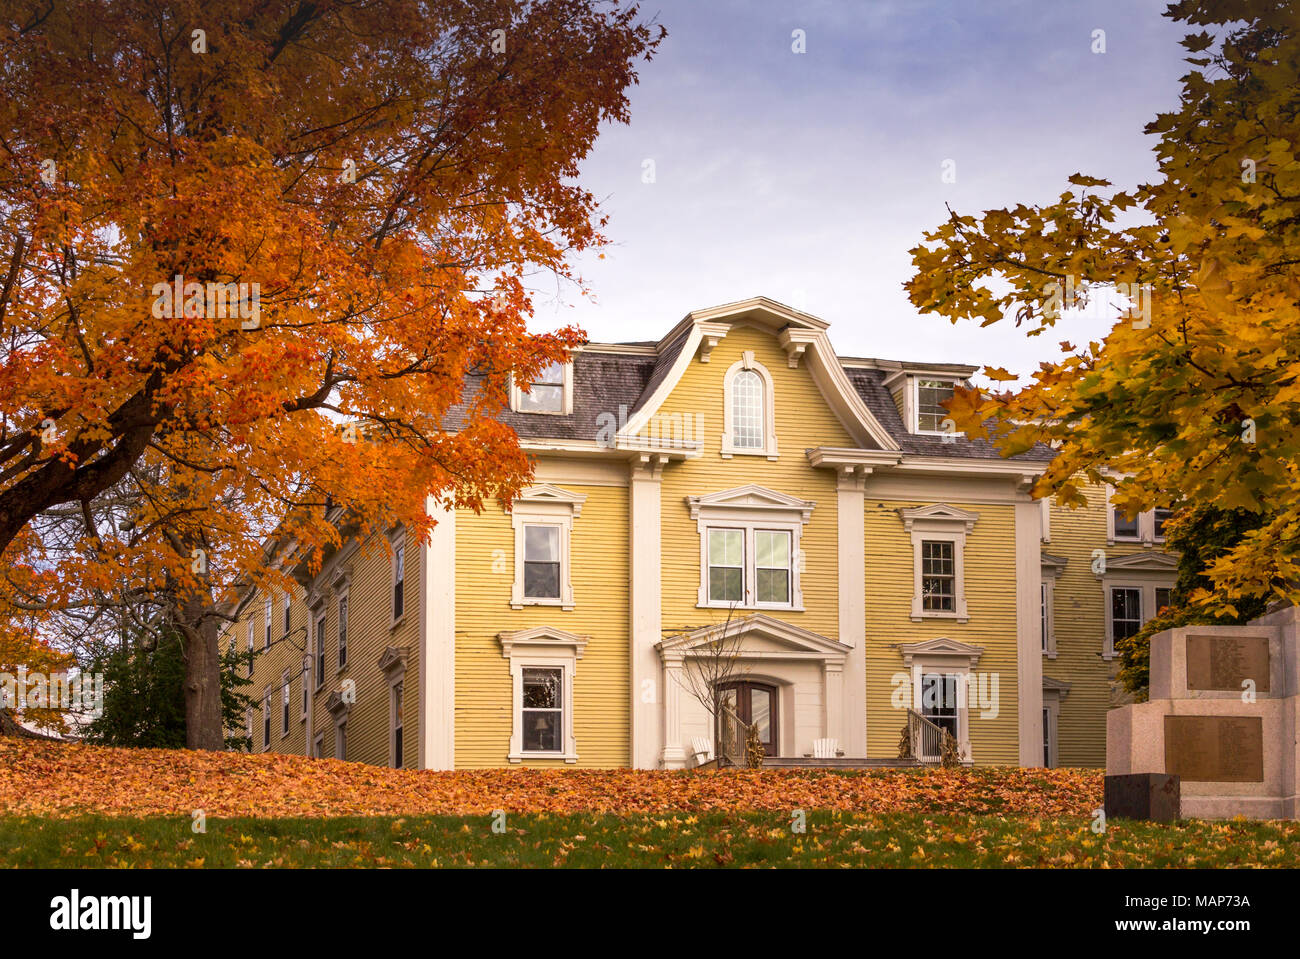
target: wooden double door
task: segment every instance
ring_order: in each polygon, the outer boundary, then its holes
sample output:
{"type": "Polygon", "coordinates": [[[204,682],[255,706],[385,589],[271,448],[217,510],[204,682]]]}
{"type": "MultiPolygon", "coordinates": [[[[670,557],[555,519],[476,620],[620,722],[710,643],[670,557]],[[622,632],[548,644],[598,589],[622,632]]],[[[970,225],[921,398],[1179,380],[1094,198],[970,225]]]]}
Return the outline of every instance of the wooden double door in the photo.
{"type": "Polygon", "coordinates": [[[720,685],[723,694],[722,703],[734,710],[743,722],[756,727],[765,755],[772,757],[779,756],[778,745],[778,692],[774,685],[748,681],[735,681],[720,685]]]}

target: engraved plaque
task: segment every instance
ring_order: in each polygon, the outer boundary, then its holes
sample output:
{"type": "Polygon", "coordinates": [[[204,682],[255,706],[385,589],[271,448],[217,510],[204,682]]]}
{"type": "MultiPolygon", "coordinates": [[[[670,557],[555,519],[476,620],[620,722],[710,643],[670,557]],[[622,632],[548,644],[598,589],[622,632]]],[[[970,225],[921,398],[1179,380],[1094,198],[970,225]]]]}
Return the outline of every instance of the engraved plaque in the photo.
{"type": "Polygon", "coordinates": [[[1180,776],[1183,781],[1224,782],[1263,782],[1263,742],[1262,719],[1258,717],[1216,716],[1182,716],[1166,715],[1164,719],[1165,749],[1165,770],[1167,774],[1180,776]]]}
{"type": "Polygon", "coordinates": [[[1192,635],[1187,638],[1187,685],[1189,690],[1223,691],[1239,692],[1243,689],[1242,682],[1249,679],[1254,681],[1256,692],[1270,692],[1270,664],[1268,639],[1264,637],[1243,637],[1192,635]]]}

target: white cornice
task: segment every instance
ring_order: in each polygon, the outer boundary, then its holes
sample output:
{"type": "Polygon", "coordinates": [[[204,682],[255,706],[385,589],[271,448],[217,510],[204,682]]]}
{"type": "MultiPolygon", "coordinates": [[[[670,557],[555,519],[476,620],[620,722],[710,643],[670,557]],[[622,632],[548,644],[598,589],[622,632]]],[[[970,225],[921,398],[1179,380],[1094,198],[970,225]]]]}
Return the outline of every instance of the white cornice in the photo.
{"type": "Polygon", "coordinates": [[[803,523],[808,523],[816,501],[805,500],[753,484],[749,484],[720,492],[696,496],[688,496],[686,500],[692,520],[698,520],[702,508],[707,508],[797,512],[801,515],[803,523]]]}
{"type": "Polygon", "coordinates": [[[525,650],[531,653],[548,650],[564,650],[572,653],[576,659],[581,659],[586,646],[590,640],[589,636],[572,633],[552,627],[543,625],[522,630],[499,633],[497,637],[502,649],[503,657],[509,659],[516,650],[525,650]]]}

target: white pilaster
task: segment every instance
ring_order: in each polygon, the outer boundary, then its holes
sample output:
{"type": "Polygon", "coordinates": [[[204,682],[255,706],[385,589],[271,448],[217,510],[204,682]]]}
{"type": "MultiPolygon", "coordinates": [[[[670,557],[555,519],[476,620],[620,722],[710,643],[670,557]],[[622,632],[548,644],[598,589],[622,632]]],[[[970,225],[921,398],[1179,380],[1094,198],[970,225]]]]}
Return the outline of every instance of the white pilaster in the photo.
{"type": "Polygon", "coordinates": [[[438,519],[429,543],[424,547],[421,566],[422,586],[420,593],[420,661],[418,762],[421,769],[450,770],[455,765],[454,730],[455,695],[455,511],[437,509],[431,499],[425,508],[438,519]]]}
{"type": "Polygon", "coordinates": [[[1017,631],[1017,665],[1019,760],[1020,766],[1037,767],[1043,766],[1041,607],[1041,507],[1037,501],[1024,501],[1015,504],[1017,631]]]}
{"type": "Polygon", "coordinates": [[[846,757],[867,757],[865,614],[865,563],[864,484],[870,467],[848,466],[839,470],[837,487],[838,638],[840,642],[851,647],[840,675],[827,672],[828,735],[841,740],[846,757]],[[831,718],[832,682],[839,682],[843,692],[833,698],[839,700],[838,721],[831,718]]]}
{"type": "Polygon", "coordinates": [[[647,453],[632,461],[629,478],[630,528],[630,667],[631,765],[635,768],[658,768],[663,760],[664,734],[664,707],[670,691],[655,646],[662,638],[661,585],[661,480],[664,459],[647,453]]]}

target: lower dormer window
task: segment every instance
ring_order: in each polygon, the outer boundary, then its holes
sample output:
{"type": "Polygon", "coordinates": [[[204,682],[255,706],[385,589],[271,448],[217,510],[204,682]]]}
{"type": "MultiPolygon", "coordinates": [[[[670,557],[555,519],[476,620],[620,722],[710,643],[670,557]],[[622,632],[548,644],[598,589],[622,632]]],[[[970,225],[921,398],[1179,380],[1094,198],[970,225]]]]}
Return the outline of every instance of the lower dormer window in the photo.
{"type": "Polygon", "coordinates": [[[563,415],[570,413],[572,409],[572,364],[563,362],[555,362],[545,365],[528,383],[511,385],[511,407],[514,412],[524,413],[563,415]]]}
{"type": "Polygon", "coordinates": [[[916,379],[916,422],[915,433],[944,433],[943,422],[950,417],[950,413],[942,404],[949,402],[954,396],[954,383],[948,380],[926,379],[916,379]]]}

